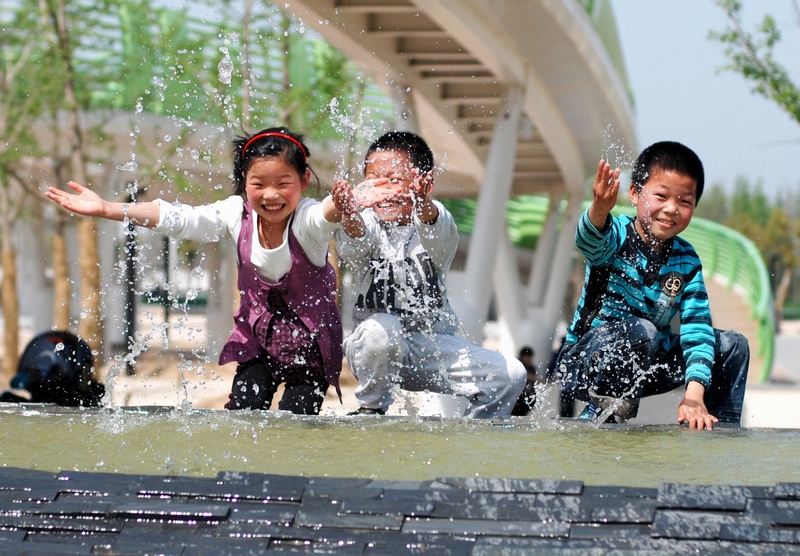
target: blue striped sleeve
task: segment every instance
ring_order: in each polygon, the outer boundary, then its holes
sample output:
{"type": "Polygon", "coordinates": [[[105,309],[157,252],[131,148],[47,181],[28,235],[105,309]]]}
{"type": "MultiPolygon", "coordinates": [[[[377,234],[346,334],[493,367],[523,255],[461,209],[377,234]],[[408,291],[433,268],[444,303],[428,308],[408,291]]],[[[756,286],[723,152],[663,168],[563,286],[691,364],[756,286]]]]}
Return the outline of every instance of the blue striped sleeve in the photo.
{"type": "Polygon", "coordinates": [[[615,256],[625,236],[624,226],[620,223],[619,219],[609,216],[603,231],[598,230],[590,220],[587,208],[579,220],[576,232],[576,247],[591,265],[601,265],[609,263],[615,256]]]}
{"type": "MultiPolygon", "coordinates": [[[[686,383],[693,381],[701,382],[707,390],[711,381],[711,374],[715,353],[715,340],[708,298],[702,274],[702,268],[698,260],[692,271],[686,278],[687,282],[683,294],[680,310],[680,333],[681,345],[686,363],[686,383]]],[[[692,256],[696,259],[696,254],[691,249],[691,253],[687,253],[687,258],[692,256]]]]}

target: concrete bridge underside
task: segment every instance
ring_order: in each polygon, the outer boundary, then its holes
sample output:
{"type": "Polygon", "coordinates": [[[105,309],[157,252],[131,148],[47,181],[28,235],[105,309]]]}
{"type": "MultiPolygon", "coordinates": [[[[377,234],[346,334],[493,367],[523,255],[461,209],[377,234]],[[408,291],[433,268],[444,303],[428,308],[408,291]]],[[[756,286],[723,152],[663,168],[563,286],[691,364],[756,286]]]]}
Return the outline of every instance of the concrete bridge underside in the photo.
{"type": "MultiPolygon", "coordinates": [[[[447,277],[451,298],[470,339],[482,341],[491,306],[501,322],[498,349],[513,355],[522,344],[532,345],[538,354],[548,354],[557,323],[562,317],[574,260],[574,229],[599,157],[627,156],[636,151],[632,111],[621,68],[613,17],[605,0],[595,0],[590,14],[575,0],[283,0],[278,6],[304,21],[346,54],[394,98],[401,126],[419,133],[431,144],[442,171],[436,175],[436,197],[476,197],[479,201],[472,232],[464,246],[463,264],[447,277]],[[513,195],[546,194],[552,203],[534,254],[521,262],[508,236],[504,219],[507,202],[513,195]]],[[[91,179],[115,191],[125,191],[125,183],[136,177],[117,170],[131,160],[130,128],[135,124],[139,144],[160,145],[151,156],[166,157],[160,136],[177,134],[179,124],[150,115],[116,113],[87,115],[87,123],[127,132],[112,134],[119,160],[102,168],[93,166],[91,179]]],[[[212,359],[228,335],[236,295],[232,255],[214,244],[205,248],[214,268],[211,289],[222,294],[209,298],[209,355],[212,359]]],[[[119,222],[100,222],[103,284],[120,284],[118,264],[123,234],[119,222]]],[[[104,292],[105,340],[108,345],[125,345],[123,310],[125,303],[123,287],[111,286],[104,292]]],[[[23,261],[24,274],[39,277],[47,255],[31,234],[20,234],[20,252],[37,253],[23,261]]],[[[36,329],[50,325],[51,296],[43,295],[24,302],[36,329]]],[[[155,256],[161,243],[142,228],[138,238],[155,256]]],[[[194,139],[203,143],[220,134],[200,126],[194,139]]],[[[53,291],[44,278],[37,278],[40,291],[53,291]]],[[[223,172],[209,183],[225,183],[228,169],[223,172]]],[[[31,163],[30,174],[45,170],[43,165],[31,163]]],[[[199,176],[205,169],[188,168],[199,176]]]]}
{"type": "Polygon", "coordinates": [[[469,336],[479,340],[493,299],[502,327],[501,349],[511,354],[522,344],[533,345],[537,353],[547,353],[562,312],[573,262],[575,226],[599,157],[636,151],[632,109],[619,62],[600,37],[616,39],[613,17],[606,2],[594,2],[592,14],[575,0],[284,0],[280,6],[320,33],[385,88],[394,97],[402,126],[425,137],[445,169],[436,176],[437,197],[478,197],[479,203],[464,269],[447,277],[451,297],[469,336]],[[520,277],[515,253],[505,229],[504,211],[509,197],[526,194],[549,195],[551,208],[528,275],[520,277]]]}

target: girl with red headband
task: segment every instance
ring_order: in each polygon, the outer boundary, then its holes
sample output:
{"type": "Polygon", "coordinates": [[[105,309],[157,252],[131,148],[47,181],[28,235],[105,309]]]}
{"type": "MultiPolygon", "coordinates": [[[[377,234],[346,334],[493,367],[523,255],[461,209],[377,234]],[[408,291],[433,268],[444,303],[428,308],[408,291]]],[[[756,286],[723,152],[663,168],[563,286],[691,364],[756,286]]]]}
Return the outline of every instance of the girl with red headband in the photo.
{"type": "Polygon", "coordinates": [[[238,365],[226,409],[269,409],[274,395],[282,382],[285,388],[278,409],[301,414],[318,414],[328,385],[332,385],[342,399],[338,382],[342,361],[342,327],[336,296],[336,275],[327,260],[329,242],[345,216],[352,217],[358,210],[349,188],[336,187],[332,195],[320,202],[303,196],[313,173],[308,163],[310,153],[301,136],[281,127],[265,129],[249,137],[239,137],[233,142],[235,194],[224,200],[197,207],[160,200],[131,204],[105,201],[88,188],[74,182],[68,184],[75,194],[50,187],[44,195],[76,214],[129,222],[165,233],[171,237],[203,242],[229,240],[237,247],[238,285],[241,297],[239,310],[234,317],[234,328],[220,355],[219,364],[236,361],[238,365]]]}

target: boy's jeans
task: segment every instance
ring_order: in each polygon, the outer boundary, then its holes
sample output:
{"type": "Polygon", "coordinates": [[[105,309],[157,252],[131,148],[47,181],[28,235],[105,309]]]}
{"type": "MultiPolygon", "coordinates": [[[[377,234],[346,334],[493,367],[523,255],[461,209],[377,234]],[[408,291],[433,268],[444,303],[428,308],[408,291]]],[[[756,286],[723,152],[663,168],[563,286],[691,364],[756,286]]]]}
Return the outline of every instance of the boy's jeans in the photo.
{"type": "MultiPolygon", "coordinates": [[[[656,326],[644,319],[632,318],[626,320],[607,323],[589,330],[577,343],[565,346],[560,354],[557,369],[564,389],[583,401],[590,401],[590,389],[596,395],[629,400],[665,393],[684,385],[685,377],[685,362],[679,342],[668,354],[657,355],[659,340],[656,326]]],[[[704,398],[707,411],[725,423],[740,423],[750,357],[748,341],[738,332],[714,329],[716,345],[710,385],[704,398]]]]}
{"type": "Polygon", "coordinates": [[[426,391],[457,395],[470,400],[465,418],[491,418],[509,415],[524,386],[527,374],[522,363],[515,358],[507,358],[501,353],[474,345],[457,335],[414,332],[406,330],[396,316],[379,312],[362,321],[344,341],[344,348],[351,370],[360,383],[355,393],[361,407],[386,410],[394,401],[393,386],[396,384],[403,389],[411,391],[426,391]]]}

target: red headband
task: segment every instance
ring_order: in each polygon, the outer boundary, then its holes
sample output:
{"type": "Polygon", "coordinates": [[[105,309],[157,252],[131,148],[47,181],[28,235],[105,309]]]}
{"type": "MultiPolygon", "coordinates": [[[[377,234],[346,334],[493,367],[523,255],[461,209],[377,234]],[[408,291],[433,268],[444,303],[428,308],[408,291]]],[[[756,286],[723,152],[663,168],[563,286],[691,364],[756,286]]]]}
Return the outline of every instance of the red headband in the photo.
{"type": "Polygon", "coordinates": [[[255,141],[262,138],[271,136],[283,138],[292,142],[298,146],[306,159],[309,156],[307,151],[300,141],[286,134],[279,132],[267,132],[260,134],[256,135],[247,141],[242,150],[242,158],[250,145],[255,141]]]}

